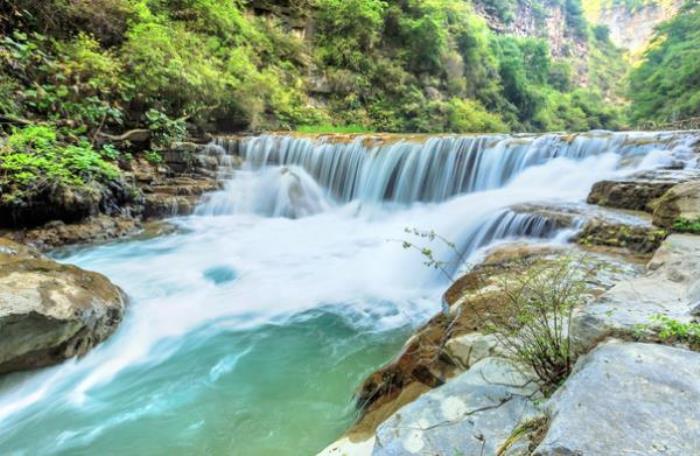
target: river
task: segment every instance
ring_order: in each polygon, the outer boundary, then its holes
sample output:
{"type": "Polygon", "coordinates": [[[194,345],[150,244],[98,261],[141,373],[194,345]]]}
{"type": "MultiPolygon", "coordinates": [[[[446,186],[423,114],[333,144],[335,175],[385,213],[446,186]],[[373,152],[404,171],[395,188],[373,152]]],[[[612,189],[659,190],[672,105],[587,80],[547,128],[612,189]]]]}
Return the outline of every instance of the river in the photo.
{"type": "Polygon", "coordinates": [[[578,135],[446,137],[339,141],[271,135],[211,144],[212,151],[224,158],[236,153],[245,161],[220,192],[207,196],[194,215],[171,220],[179,230],[156,239],[124,241],[54,253],[60,260],[103,273],[126,291],[131,299],[125,320],[115,335],[83,358],[34,372],[9,375],[0,380],[0,453],[5,455],[202,454],[267,455],[312,455],[341,435],[354,418],[353,392],[366,376],[394,356],[413,329],[440,310],[447,279],[437,271],[425,267],[420,253],[402,248],[402,239],[429,246],[437,258],[446,258],[452,271],[476,259],[480,248],[510,238],[545,238],[547,242],[565,242],[567,233],[556,232],[534,216],[513,215],[507,208],[523,202],[567,203],[583,202],[595,181],[690,159],[688,136],[681,133],[593,133],[578,135]],[[406,234],[405,229],[433,230],[456,244],[462,255],[457,259],[446,246],[406,234]]]}

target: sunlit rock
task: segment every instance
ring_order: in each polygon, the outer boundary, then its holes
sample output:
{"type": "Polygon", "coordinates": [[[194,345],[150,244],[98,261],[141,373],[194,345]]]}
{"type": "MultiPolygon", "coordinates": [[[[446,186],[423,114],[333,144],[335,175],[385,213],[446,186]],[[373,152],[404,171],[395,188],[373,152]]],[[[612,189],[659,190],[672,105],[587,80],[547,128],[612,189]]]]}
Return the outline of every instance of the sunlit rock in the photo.
{"type": "Polygon", "coordinates": [[[650,455],[700,455],[700,353],[660,345],[612,342],[599,347],[578,361],[573,373],[547,404],[551,422],[546,436],[535,452],[535,456],[584,455],[617,455],[627,454],[650,455]]]}
{"type": "Polygon", "coordinates": [[[121,290],[100,274],[89,272],[73,266],[60,264],[45,257],[33,250],[0,238],[0,373],[42,367],[58,363],[66,359],[84,354],[111,335],[117,327],[123,316],[126,299],[121,290]]]}
{"type": "Polygon", "coordinates": [[[667,239],[656,253],[649,264],[647,273],[629,280],[622,280],[594,302],[575,313],[572,325],[572,334],[581,351],[585,351],[608,336],[634,337],[638,335],[640,326],[649,325],[653,322],[655,316],[660,314],[681,321],[689,321],[692,317],[690,313],[693,305],[700,299],[700,237],[674,234],[667,239]]]}

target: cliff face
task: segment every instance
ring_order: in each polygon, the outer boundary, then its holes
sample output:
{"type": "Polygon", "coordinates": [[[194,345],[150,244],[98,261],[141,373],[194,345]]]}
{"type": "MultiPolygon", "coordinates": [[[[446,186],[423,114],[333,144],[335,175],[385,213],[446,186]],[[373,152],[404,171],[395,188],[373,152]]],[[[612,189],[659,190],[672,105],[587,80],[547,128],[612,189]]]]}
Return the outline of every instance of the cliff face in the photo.
{"type": "Polygon", "coordinates": [[[509,21],[505,20],[492,9],[488,0],[474,0],[475,11],[486,20],[489,27],[496,33],[513,35],[519,37],[543,38],[548,42],[551,54],[555,58],[561,58],[584,54],[587,52],[587,44],[585,38],[578,37],[573,29],[567,26],[567,20],[565,7],[557,1],[541,0],[532,2],[524,1],[517,1],[509,21]]]}
{"type": "MultiPolygon", "coordinates": [[[[645,50],[653,35],[655,27],[662,22],[671,18],[677,13],[685,0],[657,0],[633,9],[621,3],[599,5],[600,8],[588,9],[588,19],[593,23],[607,26],[610,31],[610,39],[617,46],[630,52],[632,56],[638,56],[645,50]]],[[[596,3],[589,0],[583,3],[596,3]]]]}

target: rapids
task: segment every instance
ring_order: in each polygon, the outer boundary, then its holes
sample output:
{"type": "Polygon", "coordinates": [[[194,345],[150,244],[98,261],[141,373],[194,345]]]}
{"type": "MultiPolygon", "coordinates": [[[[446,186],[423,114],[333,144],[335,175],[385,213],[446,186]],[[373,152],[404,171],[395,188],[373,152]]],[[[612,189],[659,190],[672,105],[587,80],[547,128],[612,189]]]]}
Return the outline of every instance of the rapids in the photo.
{"type": "MultiPolygon", "coordinates": [[[[394,356],[412,330],[438,311],[447,279],[424,267],[421,255],[401,247],[402,239],[426,244],[426,240],[411,238],[404,230],[408,227],[434,231],[454,242],[462,255],[451,257],[453,271],[474,260],[482,247],[510,238],[540,238],[548,242],[566,242],[567,235],[537,216],[511,213],[508,206],[528,202],[582,202],[595,181],[643,169],[673,165],[695,166],[689,146],[694,136],[682,133],[593,133],[582,135],[436,137],[378,142],[370,138],[339,142],[326,138],[299,138],[275,135],[218,141],[209,148],[226,166],[234,154],[245,160],[241,169],[222,174],[232,174],[223,191],[208,195],[193,216],[174,219],[180,231],[157,239],[128,241],[55,253],[60,260],[103,273],[127,291],[131,301],[126,319],[113,337],[83,358],[35,372],[13,374],[0,379],[0,453],[13,455],[56,454],[168,454],[311,455],[341,435],[354,417],[352,393],[366,375],[394,356]]],[[[450,248],[430,244],[438,258],[449,258],[450,248]]]]}

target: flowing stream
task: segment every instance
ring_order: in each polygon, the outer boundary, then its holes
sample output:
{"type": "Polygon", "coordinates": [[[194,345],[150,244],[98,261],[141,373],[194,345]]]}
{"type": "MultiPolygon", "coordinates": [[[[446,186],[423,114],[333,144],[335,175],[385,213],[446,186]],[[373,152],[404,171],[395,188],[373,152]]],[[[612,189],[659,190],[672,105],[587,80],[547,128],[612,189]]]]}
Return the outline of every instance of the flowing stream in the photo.
{"type": "MultiPolygon", "coordinates": [[[[696,139],[686,133],[592,133],[581,135],[433,137],[382,142],[368,137],[347,142],[271,135],[237,140],[221,140],[209,147],[226,165],[234,154],[244,159],[241,169],[232,172],[224,190],[208,196],[193,216],[173,220],[180,231],[156,239],[121,242],[63,253],[59,259],[105,274],[129,294],[131,302],[123,324],[114,336],[83,358],[38,371],[11,375],[0,379],[0,455],[164,454],[312,455],[340,436],[354,418],[353,391],[367,375],[393,357],[414,328],[438,311],[447,279],[425,267],[419,253],[402,247],[401,239],[426,244],[403,231],[408,227],[434,231],[455,242],[462,254],[451,266],[456,270],[486,246],[510,238],[540,238],[548,242],[565,242],[566,236],[540,217],[508,211],[511,205],[527,202],[563,203],[584,201],[594,182],[636,170],[664,166],[694,166],[689,144],[696,139]]],[[[430,246],[438,258],[448,258],[449,249],[436,243],[430,246]]]]}

